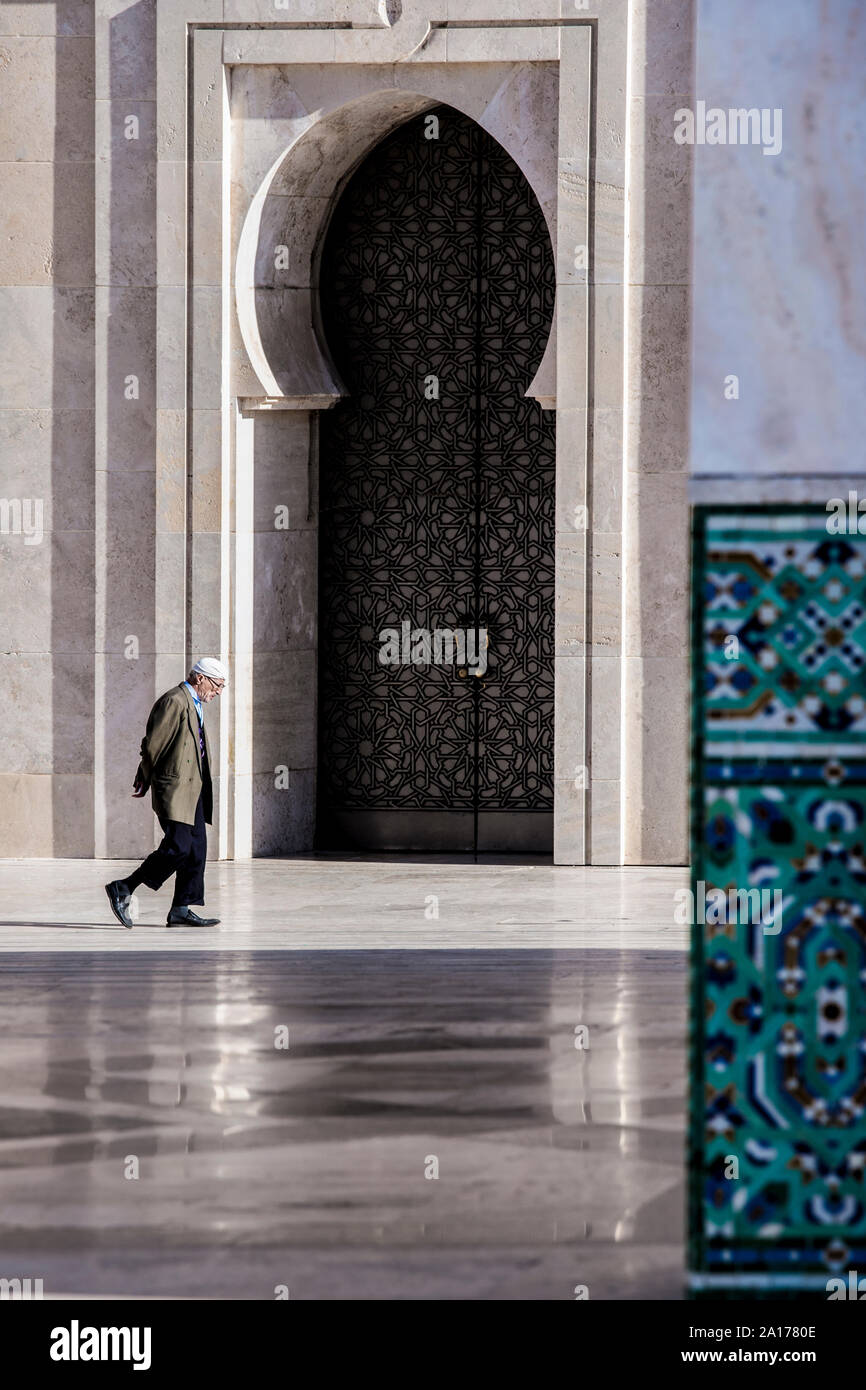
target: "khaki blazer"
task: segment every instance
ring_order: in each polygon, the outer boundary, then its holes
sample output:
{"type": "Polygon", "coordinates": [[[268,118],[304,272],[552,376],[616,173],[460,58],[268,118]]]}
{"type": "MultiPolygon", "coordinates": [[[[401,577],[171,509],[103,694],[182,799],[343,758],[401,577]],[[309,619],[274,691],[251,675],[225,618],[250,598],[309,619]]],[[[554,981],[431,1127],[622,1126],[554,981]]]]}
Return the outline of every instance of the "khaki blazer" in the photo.
{"type": "Polygon", "coordinates": [[[171,820],[193,825],[200,794],[206,824],[212,824],[213,798],[210,770],[211,756],[206,725],[204,731],[207,760],[207,772],[203,779],[198,718],[191,695],[183,683],[160,697],[152,708],[141,745],[141,759],[136,780],[151,791],[153,809],[160,821],[171,820]]]}

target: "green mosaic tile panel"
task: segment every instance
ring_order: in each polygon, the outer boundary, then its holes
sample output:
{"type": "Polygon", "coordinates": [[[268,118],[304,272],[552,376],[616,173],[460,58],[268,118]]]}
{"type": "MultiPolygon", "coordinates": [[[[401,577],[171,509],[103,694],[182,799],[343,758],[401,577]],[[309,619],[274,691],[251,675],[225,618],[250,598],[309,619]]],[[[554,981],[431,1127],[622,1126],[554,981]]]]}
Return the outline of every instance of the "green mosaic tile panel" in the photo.
{"type": "Polygon", "coordinates": [[[695,906],[692,988],[692,1086],[690,1150],[690,1269],[696,1285],[820,1289],[839,1269],[866,1268],[866,669],[866,535],[829,535],[823,510],[697,508],[694,531],[692,888],[695,906]]]}

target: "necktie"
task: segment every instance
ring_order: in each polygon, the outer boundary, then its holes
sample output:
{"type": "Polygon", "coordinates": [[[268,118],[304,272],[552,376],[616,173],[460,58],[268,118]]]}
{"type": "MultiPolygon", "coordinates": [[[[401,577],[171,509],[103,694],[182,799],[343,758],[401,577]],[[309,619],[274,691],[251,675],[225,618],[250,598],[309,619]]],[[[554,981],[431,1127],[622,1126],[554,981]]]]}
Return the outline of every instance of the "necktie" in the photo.
{"type": "Polygon", "coordinates": [[[205,746],[203,730],[203,716],[199,705],[196,705],[196,712],[198,717],[199,727],[199,737],[200,749],[203,763],[205,758],[205,746]]]}

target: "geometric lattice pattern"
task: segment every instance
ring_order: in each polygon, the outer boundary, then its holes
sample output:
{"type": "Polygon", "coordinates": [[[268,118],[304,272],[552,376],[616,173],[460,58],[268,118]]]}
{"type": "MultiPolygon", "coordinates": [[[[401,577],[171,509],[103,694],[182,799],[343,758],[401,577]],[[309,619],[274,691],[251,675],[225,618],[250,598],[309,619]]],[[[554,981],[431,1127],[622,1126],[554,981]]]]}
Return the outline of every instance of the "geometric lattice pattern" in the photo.
{"type": "Polygon", "coordinates": [[[866,1267],[866,593],[866,536],[829,536],[823,509],[698,508],[695,513],[692,867],[695,902],[732,903],[740,890],[771,890],[782,914],[766,923],[712,905],[697,915],[693,954],[693,1084],[691,1136],[690,1265],[698,1273],[758,1276],[771,1288],[820,1286],[834,1271],[866,1267]]]}
{"type": "Polygon", "coordinates": [[[552,806],[553,728],[553,654],[554,416],[524,396],[544,353],[553,314],[554,270],[546,221],[526,178],[501,147],[473,121],[448,107],[438,108],[438,138],[428,139],[429,117],[411,119],[375,148],[341,194],[324,246],[320,294],[325,335],[348,395],[320,419],[320,795],[330,807],[376,810],[546,809],[552,806]],[[381,665],[377,634],[407,619],[418,629],[488,629],[487,672],[471,679],[451,665],[381,665]]]}

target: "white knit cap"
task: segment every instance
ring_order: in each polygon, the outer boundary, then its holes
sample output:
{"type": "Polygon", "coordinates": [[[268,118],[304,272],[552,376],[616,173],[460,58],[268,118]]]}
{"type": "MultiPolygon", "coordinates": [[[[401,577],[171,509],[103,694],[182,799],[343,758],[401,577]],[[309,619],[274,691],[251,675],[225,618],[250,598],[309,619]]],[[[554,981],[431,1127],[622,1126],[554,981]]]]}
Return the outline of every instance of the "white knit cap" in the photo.
{"type": "Polygon", "coordinates": [[[228,682],[228,671],[220,661],[211,657],[203,657],[192,667],[193,673],[199,673],[214,680],[222,680],[226,685],[228,682]]]}

